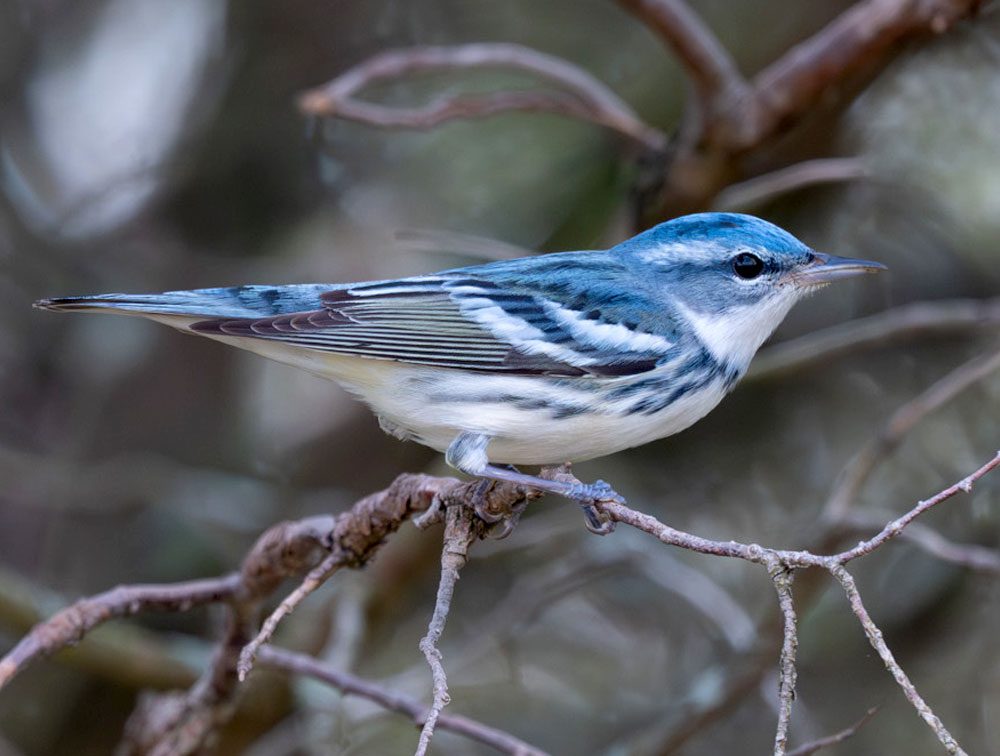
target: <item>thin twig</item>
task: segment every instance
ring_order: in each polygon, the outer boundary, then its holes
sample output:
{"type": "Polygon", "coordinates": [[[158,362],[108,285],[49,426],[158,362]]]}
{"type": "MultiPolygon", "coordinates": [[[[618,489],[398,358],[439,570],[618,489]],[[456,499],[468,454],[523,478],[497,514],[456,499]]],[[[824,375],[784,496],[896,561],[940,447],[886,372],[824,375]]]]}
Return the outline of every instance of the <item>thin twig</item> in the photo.
{"type": "Polygon", "coordinates": [[[854,724],[834,734],[820,738],[800,746],[789,752],[786,756],[809,756],[823,749],[843,742],[854,736],[860,729],[878,713],[878,707],[872,707],[854,724]]]}
{"type": "Polygon", "coordinates": [[[306,598],[325,583],[344,563],[344,555],[337,551],[328,554],[322,562],[310,571],[300,585],[291,593],[283,599],[279,605],[265,620],[257,634],[244,646],[241,652],[238,665],[238,673],[240,681],[245,680],[252,668],[255,659],[261,647],[270,642],[280,622],[288,615],[306,598]]]}
{"type": "Polygon", "coordinates": [[[853,548],[835,555],[831,559],[842,565],[856,558],[870,553],[889,540],[898,536],[915,519],[931,509],[961,492],[970,493],[974,483],[1000,465],[1000,451],[993,459],[962,480],[948,487],[926,500],[920,502],[903,515],[887,523],[880,532],[871,538],[859,543],[853,548]]]}
{"type": "Polygon", "coordinates": [[[774,742],[773,756],[784,756],[787,745],[792,706],[795,698],[796,682],[796,656],[798,641],[795,611],[792,590],[793,572],[785,567],[777,559],[771,559],[768,566],[768,571],[776,591],[783,620],[782,647],[779,662],[778,720],[774,742]]]}
{"type": "MultiPolygon", "coordinates": [[[[404,694],[389,690],[378,684],[336,669],[309,656],[270,646],[260,650],[258,664],[262,666],[311,677],[326,683],[348,695],[355,695],[370,700],[385,709],[409,716],[416,724],[423,725],[430,710],[415,699],[404,694]]],[[[546,756],[544,751],[505,732],[460,715],[442,714],[437,719],[437,727],[457,733],[490,746],[501,752],[518,756],[546,756]]]]}
{"type": "Polygon", "coordinates": [[[426,756],[435,727],[443,709],[450,701],[446,674],[437,644],[443,632],[450,608],[455,586],[459,578],[459,572],[467,561],[469,548],[477,536],[473,521],[473,513],[468,506],[453,505],[447,509],[441,563],[441,575],[434,609],[427,633],[420,641],[419,647],[432,671],[433,685],[433,702],[423,723],[415,756],[426,756]]]}
{"type": "Polygon", "coordinates": [[[949,754],[965,756],[965,752],[920,695],[911,681],[899,665],[884,640],[883,634],[871,618],[863,604],[861,597],[853,578],[843,565],[835,562],[829,565],[830,572],[839,581],[847,596],[852,610],[860,622],[869,641],[908,699],[925,722],[930,727],[949,754]]]}
{"type": "Polygon", "coordinates": [[[624,504],[614,501],[599,502],[596,506],[614,521],[628,525],[654,537],[663,543],[702,554],[740,559],[765,566],[772,555],[789,568],[820,567],[828,570],[831,563],[844,564],[870,553],[901,533],[908,524],[927,511],[960,493],[970,493],[976,482],[1000,466],[1000,451],[971,474],[927,499],[918,503],[905,514],[885,525],[879,533],[850,549],[828,555],[820,555],[804,550],[768,549],[755,544],[707,539],[669,526],[650,515],[636,511],[624,504]]]}
{"type": "MultiPolygon", "coordinates": [[[[946,538],[935,530],[920,523],[911,523],[899,535],[900,539],[912,544],[941,561],[951,563],[975,571],[1000,576],[1000,551],[975,544],[956,543],[946,538]]],[[[838,524],[858,530],[870,531],[873,527],[881,527],[884,521],[874,514],[870,513],[853,512],[838,524]]]]}
{"type": "Polygon", "coordinates": [[[951,371],[917,396],[896,410],[878,432],[872,441],[863,446],[840,475],[839,482],[830,495],[824,507],[823,516],[827,521],[835,523],[845,517],[865,484],[880,462],[894,451],[917,423],[958,396],[971,386],[988,377],[1000,369],[1000,350],[991,354],[979,355],[951,371]]]}
{"type": "Polygon", "coordinates": [[[402,475],[397,478],[389,488],[366,497],[358,502],[347,512],[330,522],[329,528],[324,535],[330,553],[309,572],[303,581],[268,617],[255,637],[249,641],[240,656],[238,668],[240,679],[244,680],[252,669],[254,659],[259,649],[271,639],[280,622],[341,567],[361,567],[384,542],[385,537],[392,533],[406,520],[427,510],[449,492],[464,491],[469,484],[450,478],[436,478],[425,475],[402,475]]]}
{"type": "Polygon", "coordinates": [[[592,122],[617,132],[653,151],[662,151],[668,141],[665,134],[641,120],[632,108],[606,85],[588,72],[566,60],[519,45],[504,43],[473,43],[448,47],[418,47],[388,51],[369,58],[320,87],[305,92],[299,99],[299,108],[307,114],[358,121],[372,126],[426,129],[453,119],[484,117],[507,111],[547,112],[592,122]],[[354,95],[376,82],[432,70],[485,67],[513,69],[530,73],[560,88],[558,92],[506,90],[492,93],[442,96],[421,107],[388,106],[357,100],[354,95]]]}
{"type": "MultiPolygon", "coordinates": [[[[765,566],[770,571],[775,563],[787,568],[820,567],[829,571],[841,582],[856,614],[871,639],[876,631],[883,648],[876,647],[880,654],[888,651],[877,628],[864,611],[859,595],[851,580],[844,567],[848,562],[872,552],[896,536],[918,516],[961,492],[969,493],[975,483],[1000,465],[1000,451],[993,458],[967,477],[914,506],[907,513],[886,525],[877,535],[851,549],[828,556],[814,554],[808,551],[795,551],[764,548],[755,544],[745,544],[733,541],[724,542],[707,539],[670,527],[651,516],[638,512],[619,502],[600,502],[597,506],[614,521],[630,525],[656,538],[663,543],[710,555],[737,558],[765,566]]],[[[964,753],[926,704],[917,694],[913,685],[894,661],[890,670],[906,696],[946,747],[953,744],[957,750],[950,751],[957,754],[964,753]]],[[[788,643],[789,608],[794,619],[794,608],[782,606],[786,629],[783,635],[783,656],[788,643]]],[[[787,718],[783,699],[776,738],[776,750],[782,737],[782,718],[787,718]]],[[[783,668],[782,681],[792,679],[783,668]]]]}
{"type": "Polygon", "coordinates": [[[823,184],[849,182],[871,177],[871,173],[863,161],[855,157],[839,157],[807,160],[730,185],[718,194],[712,204],[712,210],[749,212],[781,196],[804,188],[823,184]]]}

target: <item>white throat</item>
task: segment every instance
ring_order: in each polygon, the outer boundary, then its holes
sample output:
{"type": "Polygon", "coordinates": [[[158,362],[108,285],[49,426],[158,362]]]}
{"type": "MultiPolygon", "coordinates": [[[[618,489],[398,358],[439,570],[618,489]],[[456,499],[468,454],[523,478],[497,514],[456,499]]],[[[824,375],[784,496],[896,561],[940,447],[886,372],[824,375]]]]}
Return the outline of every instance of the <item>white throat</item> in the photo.
{"type": "Polygon", "coordinates": [[[769,297],[753,304],[734,308],[724,313],[696,312],[678,301],[677,306],[680,312],[690,323],[697,337],[713,357],[720,362],[744,371],[761,345],[766,341],[785,317],[798,298],[792,291],[778,291],[769,297]]]}

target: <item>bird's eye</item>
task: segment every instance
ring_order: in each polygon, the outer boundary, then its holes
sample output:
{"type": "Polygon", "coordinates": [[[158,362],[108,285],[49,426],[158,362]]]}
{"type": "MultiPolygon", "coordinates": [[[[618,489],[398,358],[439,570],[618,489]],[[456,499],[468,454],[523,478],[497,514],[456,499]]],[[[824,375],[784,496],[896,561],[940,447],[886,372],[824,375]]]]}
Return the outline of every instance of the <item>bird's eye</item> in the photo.
{"type": "Polygon", "coordinates": [[[749,253],[741,253],[732,260],[733,271],[740,277],[747,280],[758,277],[763,272],[764,266],[763,260],[754,255],[749,253]]]}

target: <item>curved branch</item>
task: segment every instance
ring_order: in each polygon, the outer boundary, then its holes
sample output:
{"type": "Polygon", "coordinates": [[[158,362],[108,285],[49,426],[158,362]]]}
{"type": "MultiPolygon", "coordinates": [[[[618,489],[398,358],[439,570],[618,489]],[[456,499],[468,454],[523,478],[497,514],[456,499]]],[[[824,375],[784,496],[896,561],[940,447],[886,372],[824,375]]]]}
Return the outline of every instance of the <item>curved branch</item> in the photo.
{"type": "Polygon", "coordinates": [[[618,4],[636,16],[663,39],[676,55],[694,84],[701,100],[708,105],[720,98],[734,99],[743,96],[748,87],[730,54],[699,16],[682,0],[617,0],[618,4]]]}
{"type": "Polygon", "coordinates": [[[758,74],[753,81],[754,96],[757,105],[752,128],[744,131],[742,148],[747,148],[769,136],[790,119],[805,114],[830,87],[884,60],[893,51],[899,49],[899,43],[910,37],[944,33],[960,20],[975,12],[983,0],[865,0],[853,6],[815,35],[794,47],[758,74]]]}
{"type": "Polygon", "coordinates": [[[193,607],[228,600],[239,590],[239,578],[236,573],[224,577],[191,581],[167,585],[146,585],[120,586],[100,594],[82,599],[35,626],[0,662],[0,688],[4,687],[22,669],[39,657],[49,655],[76,643],[96,627],[111,619],[134,615],[147,611],[187,611],[193,607]]]}
{"type": "Polygon", "coordinates": [[[853,157],[842,157],[807,160],[731,185],[719,192],[711,206],[714,211],[748,212],[785,194],[816,185],[854,181],[871,177],[871,172],[861,159],[853,157]]]}
{"type": "Polygon", "coordinates": [[[429,128],[453,119],[487,117],[504,111],[548,112],[591,122],[612,130],[651,150],[662,151],[668,141],[665,134],[642,121],[630,106],[602,82],[581,68],[565,60],[520,45],[503,43],[474,43],[452,47],[417,47],[383,52],[357,65],[322,86],[303,93],[299,99],[300,110],[311,115],[337,117],[382,127],[429,128]],[[421,107],[395,107],[359,101],[355,97],[359,92],[376,82],[433,70],[483,68],[510,68],[530,73],[560,88],[560,92],[528,91],[503,91],[491,93],[442,96],[421,107]]]}

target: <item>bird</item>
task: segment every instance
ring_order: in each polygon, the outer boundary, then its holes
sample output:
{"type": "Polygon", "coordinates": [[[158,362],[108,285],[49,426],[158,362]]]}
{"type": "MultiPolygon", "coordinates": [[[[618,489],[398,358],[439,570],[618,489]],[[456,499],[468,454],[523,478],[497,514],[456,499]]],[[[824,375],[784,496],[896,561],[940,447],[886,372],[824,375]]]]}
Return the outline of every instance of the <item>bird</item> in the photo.
{"type": "Polygon", "coordinates": [[[211,338],[332,379],[371,408],[384,431],[444,453],[447,464],[471,476],[518,484],[572,499],[586,508],[607,500],[625,501],[609,484],[553,480],[521,472],[516,465],[550,465],[594,459],[678,433],[704,417],[739,383],[755,354],[800,299],[834,281],[887,269],[878,262],[834,256],[816,251],[780,227],[753,215],[714,212],[686,215],[659,224],[606,250],[560,252],[498,261],[398,279],[336,284],[246,285],[145,294],[114,293],[38,300],[34,306],[47,310],[114,313],[144,317],[188,333],[211,338]]]}

